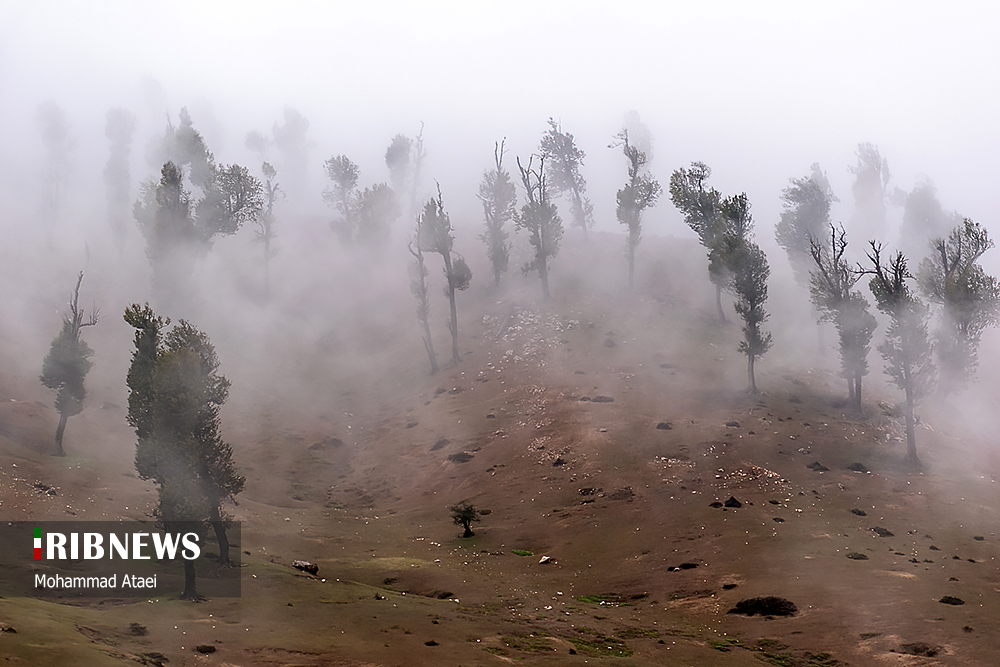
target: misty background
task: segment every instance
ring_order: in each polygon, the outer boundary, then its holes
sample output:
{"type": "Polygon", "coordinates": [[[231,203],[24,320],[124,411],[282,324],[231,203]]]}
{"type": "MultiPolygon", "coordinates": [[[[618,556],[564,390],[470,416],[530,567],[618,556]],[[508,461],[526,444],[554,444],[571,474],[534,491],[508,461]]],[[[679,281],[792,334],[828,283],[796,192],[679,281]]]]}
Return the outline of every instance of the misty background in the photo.
{"type": "MultiPolygon", "coordinates": [[[[270,132],[293,116],[306,120],[305,167],[294,183],[277,153],[272,159],[290,196],[278,205],[271,302],[260,299],[260,250],[248,225],[232,236],[218,237],[196,267],[200,301],[187,312],[163,312],[174,319],[190,319],[209,333],[236,388],[242,373],[267,375],[262,354],[276,345],[349,351],[353,340],[406,323],[383,342],[413,348],[414,365],[422,362],[418,325],[407,297],[406,242],[413,221],[397,220],[377,279],[356,270],[358,261],[329,228],[335,212],[323,201],[325,159],[344,154],[360,166],[360,187],[388,180],[384,152],[395,134],[422,135],[427,154],[420,186],[424,202],[440,187],[455,228],[455,249],[471,262],[474,290],[489,284],[478,185],[493,159],[494,142],[507,138],[507,169],[534,152],[551,116],[587,155],[584,168],[597,231],[614,235],[591,282],[611,292],[624,288],[623,232],[614,215],[615,193],[625,179],[625,160],[610,144],[632,110],[652,133],[650,172],[665,186],[674,170],[700,160],[713,168],[711,184],[725,194],[748,193],[760,243],[772,264],[772,312],[795,311],[794,322],[775,316],[770,327],[779,345],[795,337],[777,331],[810,324],[807,290],[793,283],[785,252],[773,240],[784,188],[818,162],[839,199],[831,218],[848,226],[854,261],[860,260],[869,235],[851,226],[854,153],[863,141],[877,146],[891,169],[889,188],[908,192],[929,178],[944,209],[993,227],[998,201],[997,73],[1000,47],[993,34],[1000,9],[987,3],[867,2],[547,3],[230,3],[4,3],[0,11],[0,217],[4,364],[30,380],[58,326],[77,271],[87,271],[81,299],[103,309],[91,386],[123,383],[132,333],[119,316],[127,303],[153,301],[144,241],[130,216],[125,246],[118,248],[109,224],[103,175],[110,150],[105,128],[108,110],[125,109],[137,120],[129,160],[132,203],[142,183],[160,177],[154,146],[185,109],[219,163],[244,165],[259,177],[260,158],[244,144],[248,131],[270,132]],[[59,207],[51,216],[43,206],[48,160],[39,109],[55,107],[64,112],[66,135],[59,167],[59,207]]],[[[643,218],[644,237],[683,238],[703,257],[677,209],[665,195],[643,218]]],[[[897,248],[903,207],[889,205],[886,243],[897,248]]],[[[511,280],[528,253],[524,239],[515,233],[511,280]]],[[[691,283],[711,297],[701,265],[691,271],[691,283]]],[[[639,248],[641,268],[655,263],[653,243],[639,248]]],[[[446,311],[435,287],[435,318],[440,331],[446,311]]],[[[289,374],[319,372],[306,357],[289,374]]],[[[995,250],[982,261],[994,275],[1000,264],[995,250]]],[[[881,362],[873,353],[871,379],[881,378],[881,362]]],[[[570,238],[568,205],[559,202],[570,238]]]]}

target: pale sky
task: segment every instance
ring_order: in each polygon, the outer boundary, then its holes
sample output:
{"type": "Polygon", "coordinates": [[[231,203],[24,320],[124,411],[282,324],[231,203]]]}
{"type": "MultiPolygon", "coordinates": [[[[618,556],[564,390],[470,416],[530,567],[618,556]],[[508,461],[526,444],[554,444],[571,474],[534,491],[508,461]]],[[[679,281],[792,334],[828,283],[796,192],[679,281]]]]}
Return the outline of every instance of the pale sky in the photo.
{"type": "MultiPolygon", "coordinates": [[[[1000,67],[1000,4],[989,2],[530,2],[19,2],[0,2],[0,116],[4,146],[24,140],[38,102],[52,98],[65,109],[80,143],[102,149],[104,111],[117,105],[164,117],[190,106],[197,126],[218,152],[239,151],[247,129],[268,129],[286,105],[299,109],[310,121],[318,165],[332,154],[347,152],[374,178],[385,179],[380,157],[393,133],[415,134],[423,121],[436,176],[456,191],[452,198],[475,203],[475,185],[492,156],[493,141],[506,136],[515,155],[533,151],[550,115],[559,119],[587,151],[592,180],[619,179],[623,166],[606,147],[628,109],[636,109],[656,139],[653,170],[665,184],[671,171],[696,159],[712,164],[722,191],[747,190],[760,216],[776,216],[778,195],[790,176],[806,176],[810,163],[820,161],[843,200],[849,200],[849,165],[858,142],[876,143],[889,160],[894,184],[908,190],[920,174],[935,180],[943,204],[989,224],[1000,210],[997,163],[1000,67]]],[[[606,228],[614,229],[612,204],[591,193],[606,228]]],[[[665,200],[659,207],[662,225],[671,225],[677,214],[665,200]]]]}

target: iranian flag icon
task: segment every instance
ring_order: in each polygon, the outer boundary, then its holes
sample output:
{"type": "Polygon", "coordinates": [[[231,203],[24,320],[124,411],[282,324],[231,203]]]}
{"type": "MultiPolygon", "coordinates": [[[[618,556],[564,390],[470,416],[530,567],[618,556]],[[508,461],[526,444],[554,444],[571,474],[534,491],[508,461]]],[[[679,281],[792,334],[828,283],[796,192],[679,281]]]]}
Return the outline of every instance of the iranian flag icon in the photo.
{"type": "Polygon", "coordinates": [[[41,528],[34,528],[34,559],[42,559],[42,547],[41,528]]]}

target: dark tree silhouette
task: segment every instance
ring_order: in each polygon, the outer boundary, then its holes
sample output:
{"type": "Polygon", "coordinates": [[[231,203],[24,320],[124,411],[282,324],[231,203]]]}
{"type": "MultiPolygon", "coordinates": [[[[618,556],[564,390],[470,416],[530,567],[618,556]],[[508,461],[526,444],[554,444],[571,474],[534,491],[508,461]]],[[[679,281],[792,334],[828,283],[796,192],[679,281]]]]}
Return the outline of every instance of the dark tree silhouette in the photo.
{"type": "Polygon", "coordinates": [[[123,251],[127,235],[129,205],[131,193],[130,162],[132,141],[136,123],[134,116],[125,109],[110,109],[106,115],[105,135],[109,142],[109,156],[103,175],[105,184],[109,223],[118,245],[119,251],[123,251]]]}
{"type": "Polygon", "coordinates": [[[450,218],[444,209],[442,195],[439,186],[437,198],[429,200],[425,205],[418,227],[418,241],[423,252],[433,252],[441,255],[444,263],[444,272],[447,283],[445,293],[449,299],[451,317],[448,325],[452,339],[452,363],[457,365],[461,360],[458,349],[458,327],[456,297],[456,292],[468,289],[473,274],[461,256],[453,256],[454,235],[450,218]]]}
{"type": "Polygon", "coordinates": [[[909,256],[919,257],[926,252],[927,244],[947,237],[952,230],[963,225],[963,217],[954,212],[946,212],[937,198],[935,185],[928,179],[923,179],[906,195],[903,204],[902,225],[900,231],[900,249],[909,256]]]}
{"type": "Polygon", "coordinates": [[[748,390],[756,394],[755,366],[756,360],[765,354],[772,346],[772,335],[762,331],[761,325],[769,317],[764,307],[767,297],[767,282],[769,275],[769,267],[764,252],[750,240],[752,228],[752,217],[750,213],[750,205],[744,193],[723,200],[720,205],[720,214],[726,221],[728,230],[721,246],[725,263],[731,277],[731,289],[736,297],[735,310],[744,322],[742,329],[743,338],[737,349],[747,357],[748,390]]]}
{"type": "Polygon", "coordinates": [[[454,524],[462,526],[464,531],[462,537],[466,539],[475,535],[471,528],[472,523],[481,522],[481,514],[475,506],[464,501],[450,508],[451,513],[454,524]]]}
{"type": "Polygon", "coordinates": [[[641,240],[642,213],[645,209],[654,205],[662,191],[660,184],[645,171],[647,160],[646,155],[637,147],[631,144],[627,128],[615,137],[616,142],[612,146],[621,146],[628,163],[628,181],[616,194],[617,203],[616,214],[618,221],[628,229],[628,236],[626,246],[629,264],[629,290],[634,289],[635,251],[641,240]]]}
{"type": "MultiPolygon", "coordinates": [[[[208,337],[183,320],[164,336],[163,331],[170,321],[157,316],[149,307],[134,304],[125,310],[125,320],[136,329],[135,350],[127,378],[129,390],[128,422],[137,432],[135,465],[140,478],[154,481],[158,490],[157,516],[166,529],[176,522],[207,522],[212,525],[220,547],[219,564],[229,565],[229,545],[226,533],[227,518],[221,506],[243,490],[246,479],[237,473],[230,446],[221,439],[219,410],[227,398],[230,382],[217,373],[219,361],[208,337]]],[[[198,599],[194,562],[185,561],[185,599],[198,599]]]]}
{"type": "Polygon", "coordinates": [[[882,257],[882,246],[873,240],[868,257],[871,267],[862,270],[871,277],[869,285],[880,311],[891,319],[883,342],[877,347],[886,363],[885,372],[905,395],[904,411],[907,446],[907,461],[914,465],[919,464],[915,439],[914,405],[932,390],[936,377],[935,367],[932,361],[932,348],[928,332],[928,309],[910,290],[906,280],[911,278],[904,255],[899,251],[884,265],[882,257]]]}
{"type": "Polygon", "coordinates": [[[525,168],[518,158],[517,163],[526,193],[526,201],[515,220],[515,230],[527,230],[529,242],[534,250],[534,259],[523,267],[524,272],[537,270],[541,280],[544,299],[548,300],[550,296],[548,278],[549,260],[557,255],[563,232],[563,226],[556,207],[551,201],[548,194],[544,172],[544,159],[540,161],[538,170],[532,170],[532,158],[525,168]]]}
{"type": "Polygon", "coordinates": [[[867,356],[870,350],[870,342],[876,326],[876,320],[869,310],[869,303],[859,291],[853,288],[863,275],[853,269],[844,258],[847,246],[846,234],[841,226],[839,230],[829,225],[830,240],[829,247],[815,238],[810,239],[810,253],[814,266],[811,276],[811,296],[812,302],[820,314],[821,320],[834,323],[838,331],[841,363],[841,376],[847,380],[849,404],[856,410],[860,411],[862,404],[862,379],[868,372],[867,356]]]}
{"type": "Polygon", "coordinates": [[[399,215],[399,207],[396,194],[386,183],[378,183],[359,192],[356,199],[356,239],[358,243],[371,249],[384,250],[388,244],[392,223],[399,215]]]}
{"type": "Polygon", "coordinates": [[[711,174],[710,168],[703,163],[694,162],[690,169],[680,168],[671,175],[669,190],[672,202],[684,216],[687,224],[698,236],[701,243],[708,251],[710,279],[716,288],[716,303],[719,320],[724,323],[726,319],[722,308],[721,293],[730,284],[730,278],[724,257],[722,247],[726,237],[726,222],[721,215],[720,208],[722,197],[718,191],[707,186],[707,181],[711,174]]]}
{"type": "Polygon", "coordinates": [[[938,329],[936,333],[936,351],[940,374],[939,389],[944,395],[964,388],[975,375],[978,364],[978,350],[981,336],[986,327],[997,325],[1000,314],[1000,284],[981,267],[980,258],[995,245],[984,226],[966,218],[963,223],[952,230],[947,237],[935,239],[931,244],[933,252],[919,266],[917,275],[919,287],[926,298],[941,307],[938,329]]]}
{"type": "Polygon", "coordinates": [[[58,392],[55,405],[60,417],[55,436],[56,456],[65,456],[63,440],[68,418],[82,412],[85,395],[85,378],[93,364],[90,360],[93,351],[80,336],[80,332],[83,327],[96,325],[99,318],[99,310],[93,309],[89,318],[85,320],[84,312],[79,306],[79,293],[84,274],[80,272],[73,294],[69,302],[69,314],[64,317],[61,331],[52,342],[49,352],[44,359],[40,380],[43,385],[58,392]]]}
{"type": "Polygon", "coordinates": [[[593,207],[586,195],[586,182],[580,171],[586,154],[576,146],[574,136],[563,132],[559,123],[550,117],[548,121],[549,129],[542,138],[539,149],[540,162],[545,168],[545,172],[551,196],[569,195],[571,199],[571,213],[574,226],[579,227],[585,234],[593,224],[593,207]]]}
{"type": "Polygon", "coordinates": [[[516,217],[516,187],[507,170],[503,169],[504,141],[495,144],[495,168],[485,172],[479,190],[479,198],[483,205],[486,224],[486,231],[479,237],[487,246],[487,254],[493,269],[495,287],[499,287],[501,275],[508,269],[511,245],[508,241],[509,235],[505,228],[516,217]]]}

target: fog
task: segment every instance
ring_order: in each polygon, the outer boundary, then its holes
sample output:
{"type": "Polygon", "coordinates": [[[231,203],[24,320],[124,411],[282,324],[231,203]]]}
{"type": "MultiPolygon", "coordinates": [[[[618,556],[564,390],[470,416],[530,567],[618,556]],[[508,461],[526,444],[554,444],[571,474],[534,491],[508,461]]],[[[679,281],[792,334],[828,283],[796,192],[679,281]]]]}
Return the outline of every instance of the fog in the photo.
{"type": "MultiPolygon", "coordinates": [[[[775,237],[783,190],[818,162],[836,196],[830,219],[848,229],[850,262],[861,262],[870,237],[913,251],[911,269],[925,256],[926,240],[905,237],[904,196],[929,181],[944,214],[972,218],[995,235],[1000,202],[1000,97],[994,85],[1000,75],[1000,7],[985,3],[881,2],[517,2],[179,2],[3,3],[0,7],[0,372],[11,400],[49,396],[36,379],[78,272],[85,271],[80,304],[101,309],[101,322],[84,333],[95,352],[86,408],[126,404],[133,331],[120,317],[127,304],[150,302],[160,315],[191,321],[210,336],[233,388],[223,427],[250,441],[282,409],[290,416],[322,413],[351,445],[365,443],[382,411],[400,410],[381,388],[422,387],[427,381],[427,358],[410,288],[408,243],[415,229],[405,201],[385,243],[372,250],[341,242],[332,226],[338,214],[325,200],[327,159],[344,154],[359,167],[358,191],[391,180],[384,153],[395,135],[420,136],[427,154],[415,195],[419,209],[439,191],[455,229],[454,252],[472,267],[472,286],[457,296],[463,355],[476,347],[471,339],[517,307],[586,320],[631,305],[630,318],[614,324],[619,334],[661,312],[664,302],[709,323],[715,309],[704,249],[669,197],[670,174],[697,161],[712,167],[710,185],[726,196],[746,193],[752,207],[754,235],[772,267],[767,324],[776,345],[757,363],[765,395],[783,372],[837,374],[836,331],[825,325],[825,355],[817,353],[816,315],[775,237]],[[298,114],[308,122],[301,164],[272,144],[267,155],[287,196],[275,204],[275,250],[265,294],[263,251],[251,224],[211,239],[177,281],[190,283],[173,299],[157,294],[147,244],[131,211],[144,183],[160,181],[163,134],[182,125],[183,108],[218,165],[240,164],[261,180],[261,158],[244,141],[252,130],[274,140],[274,130],[298,114]],[[526,235],[509,227],[512,255],[502,288],[494,290],[483,241],[483,207],[477,195],[497,142],[505,141],[504,165],[518,186],[518,210],[526,199],[516,166],[536,153],[552,117],[586,154],[582,169],[595,222],[588,241],[572,224],[568,197],[556,199],[565,229],[564,247],[551,263],[553,300],[543,303],[537,274],[518,270],[533,259],[526,235]],[[616,193],[626,180],[626,159],[611,143],[634,112],[652,136],[649,170],[664,192],[643,215],[635,294],[628,294],[624,230],[616,218],[616,193]],[[110,147],[104,125],[111,109],[125,109],[136,120],[129,157],[125,236],[113,233],[104,178],[110,147]],[[878,235],[856,219],[852,185],[859,144],[874,144],[889,165],[886,230],[878,235]],[[62,111],[67,135],[52,154],[39,109],[62,111]]],[[[989,433],[1000,336],[987,328],[977,381],[950,406],[968,416],[970,432],[989,433]]],[[[432,337],[445,378],[483,373],[481,356],[451,367],[440,255],[428,253],[432,337]]],[[[877,350],[887,323],[881,314],[868,362],[866,404],[903,399],[885,379],[877,350]]],[[[736,360],[720,378],[731,390],[743,390],[746,376],[733,344],[724,353],[736,360]]],[[[670,357],[675,338],[668,332],[648,352],[670,357]]],[[[982,257],[987,273],[1000,274],[1000,250],[982,257]]],[[[83,449],[69,420],[67,449],[83,449]]],[[[557,377],[554,358],[538,377],[557,377]]],[[[730,320],[737,320],[729,294],[723,299],[730,320]]],[[[986,455],[969,451],[970,470],[986,455]]]]}

